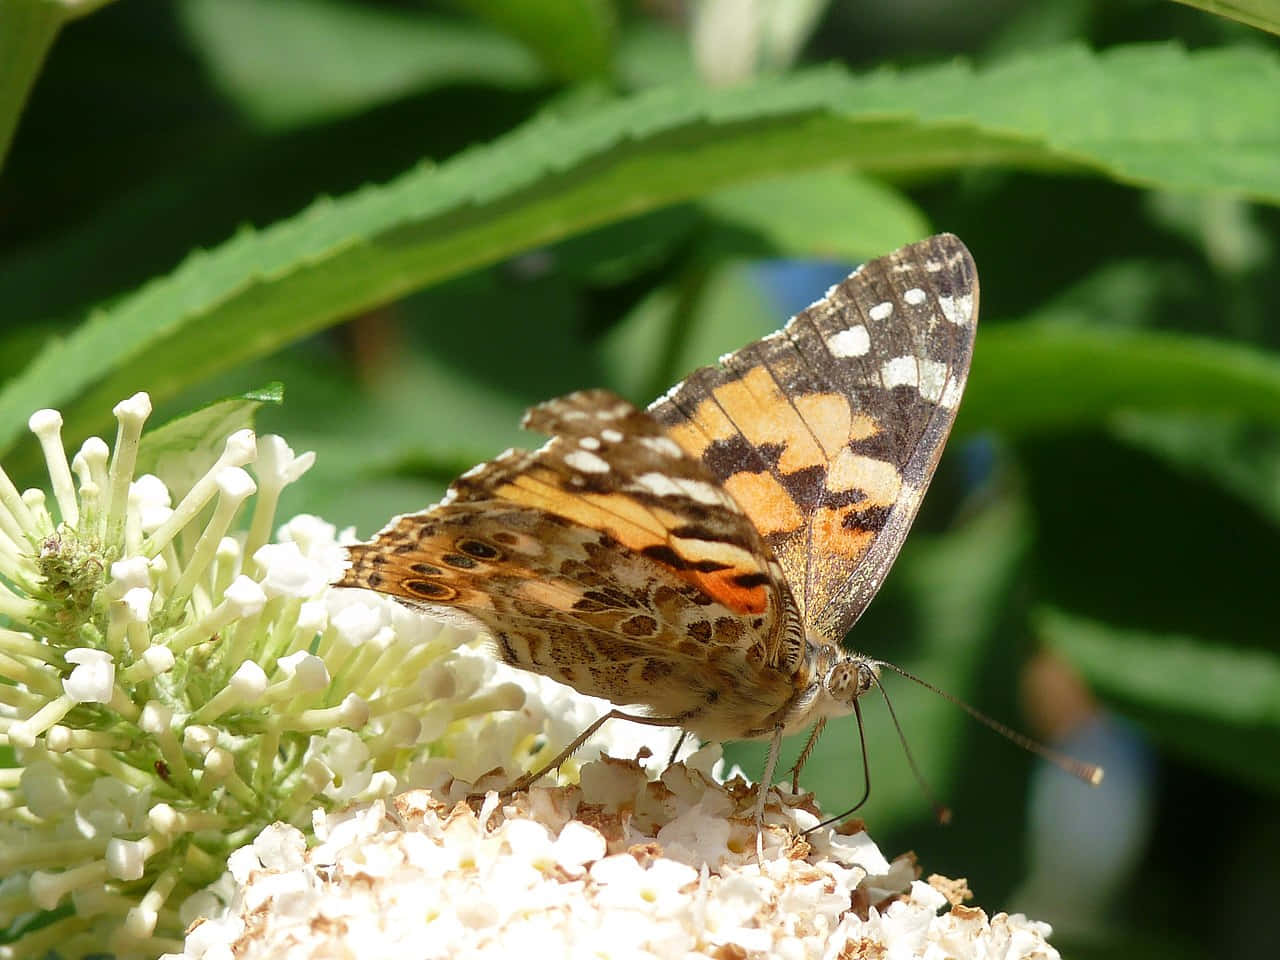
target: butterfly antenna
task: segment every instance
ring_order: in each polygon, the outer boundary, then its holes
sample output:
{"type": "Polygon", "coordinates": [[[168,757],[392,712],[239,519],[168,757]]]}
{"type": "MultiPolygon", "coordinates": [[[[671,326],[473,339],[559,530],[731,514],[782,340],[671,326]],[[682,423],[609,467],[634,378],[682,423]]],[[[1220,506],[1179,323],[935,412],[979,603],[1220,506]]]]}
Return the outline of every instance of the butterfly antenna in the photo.
{"type": "MultiPolygon", "coordinates": [[[[1099,785],[1103,781],[1104,771],[1101,766],[1083,762],[1059,752],[1005,725],[983,713],[963,700],[941,689],[900,667],[885,661],[875,661],[876,666],[885,667],[933,692],[962,709],[976,720],[1015,744],[1053,764],[1065,772],[1093,786],[1099,785]]],[[[924,782],[915,766],[900,727],[898,732],[912,767],[923,787],[924,782]]],[[[893,717],[893,709],[882,684],[876,681],[889,706],[890,713],[893,717]]],[[[896,715],[892,721],[898,727],[896,715]]]]}
{"type": "MultiPolygon", "coordinates": [[[[887,708],[912,772],[933,809],[935,818],[939,824],[948,824],[951,820],[951,812],[949,808],[938,801],[916,762],[887,691],[877,676],[875,682],[885,701],[887,708]]],[[[895,666],[889,665],[891,669],[898,670],[895,666]]],[[[944,694],[949,699],[956,699],[944,694]]]]}
{"type": "Polygon", "coordinates": [[[864,772],[864,794],[857,803],[842,813],[828,818],[801,833],[804,835],[843,820],[861,808],[869,798],[871,787],[866,739],[859,701],[855,699],[853,705],[860,738],[862,761],[864,772]]]}

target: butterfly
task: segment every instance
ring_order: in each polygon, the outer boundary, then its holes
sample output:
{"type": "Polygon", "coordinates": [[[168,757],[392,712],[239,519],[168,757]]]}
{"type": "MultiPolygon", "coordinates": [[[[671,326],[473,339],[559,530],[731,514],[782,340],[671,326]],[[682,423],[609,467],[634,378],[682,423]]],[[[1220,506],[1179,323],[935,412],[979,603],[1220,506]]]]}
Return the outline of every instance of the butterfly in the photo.
{"type": "Polygon", "coordinates": [[[460,475],[440,503],[420,513],[397,517],[369,543],[350,547],[350,566],[338,586],[371,588],[425,611],[483,629],[502,660],[639,712],[612,711],[590,727],[555,762],[514,784],[516,790],[560,762],[610,717],[685,729],[705,740],[770,739],[772,748],[763,783],[769,784],[782,736],[812,729],[795,775],[827,719],[857,711],[858,698],[878,683],[880,661],[843,649],[842,641],[879,589],[900,549],[943,451],[969,372],[978,311],[978,281],[973,257],[957,237],[942,233],[867,263],[774,333],[697,370],[643,411],[605,389],[579,391],[529,409],[523,426],[551,438],[536,451],[510,450],[460,475]]]}

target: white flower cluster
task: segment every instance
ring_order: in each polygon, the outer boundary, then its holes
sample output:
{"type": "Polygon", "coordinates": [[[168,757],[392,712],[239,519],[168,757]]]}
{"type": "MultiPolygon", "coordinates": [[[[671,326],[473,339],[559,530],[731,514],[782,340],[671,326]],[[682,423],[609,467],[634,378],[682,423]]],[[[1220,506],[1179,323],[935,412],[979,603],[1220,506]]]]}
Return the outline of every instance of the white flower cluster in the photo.
{"type": "Polygon", "coordinates": [[[330,589],[346,558],[333,525],[304,515],[286,523],[270,543],[280,491],[307,471],[313,458],[251,431],[188,440],[187,448],[149,451],[141,431],[151,405],[143,393],[118,405],[116,446],[91,437],[68,463],[55,410],[30,418],[46,457],[54,506],[39,489],[20,492],[0,469],[0,743],[12,750],[17,765],[0,771],[0,928],[15,938],[0,947],[0,958],[111,953],[120,960],[183,951],[187,957],[498,956],[1055,957],[1043,925],[966,908],[947,882],[919,883],[910,859],[888,864],[865,834],[799,833],[818,822],[817,811],[778,795],[758,857],[753,793],[740,777],[723,786],[713,774],[716,747],[667,768],[678,732],[620,722],[604,726],[560,771],[560,786],[541,786],[504,804],[492,793],[478,816],[464,801],[478,787],[498,787],[553,756],[610,706],[496,661],[476,637],[429,621],[380,595],[330,589]],[[140,458],[159,474],[134,475],[140,458]]]}
{"type": "Polygon", "coordinates": [[[719,750],[709,746],[652,782],[635,762],[607,759],[584,765],[580,787],[538,787],[503,804],[491,792],[478,815],[468,804],[422,790],[399,795],[389,811],[381,800],[353,812],[318,817],[311,850],[300,831],[279,824],[230,858],[237,889],[229,912],[193,926],[181,960],[213,960],[358,956],[433,958],[467,957],[736,958],[942,958],[1006,960],[1058,957],[1046,940],[1048,925],[959,905],[965,884],[934,877],[923,883],[909,854],[889,864],[863,831],[848,836],[825,828],[802,837],[799,832],[818,823],[812,807],[770,804],[764,856],[757,858],[752,797],[743,780],[721,785],[709,769],[719,750]]]}
{"type": "MultiPolygon", "coordinates": [[[[227,855],[276,821],[309,828],[313,812],[390,796],[401,789],[493,773],[512,777],[556,752],[604,708],[487,658],[471,634],[443,627],[367,591],[330,591],[346,560],[333,526],[306,515],[286,523],[269,543],[279,492],[309,469],[313,455],[295,456],[282,439],[242,430],[149,455],[142,429],[151,409],[148,397],[140,393],[115,407],[119,427],[114,452],[99,438],[88,439],[69,463],[62,446],[60,414],[46,409],[30,418],[47,462],[55,510],[40,490],[19,491],[0,469],[0,677],[0,745],[12,748],[17,766],[0,772],[0,930],[70,904],[73,908],[0,947],[0,958],[42,955],[54,946],[66,957],[109,951],[123,960],[180,948],[185,913],[219,910],[202,890],[225,873],[227,855]],[[140,456],[163,474],[134,476],[140,456]]],[[[671,730],[647,739],[665,759],[674,742],[671,730]]],[[[606,730],[589,747],[610,743],[606,730]]]]}

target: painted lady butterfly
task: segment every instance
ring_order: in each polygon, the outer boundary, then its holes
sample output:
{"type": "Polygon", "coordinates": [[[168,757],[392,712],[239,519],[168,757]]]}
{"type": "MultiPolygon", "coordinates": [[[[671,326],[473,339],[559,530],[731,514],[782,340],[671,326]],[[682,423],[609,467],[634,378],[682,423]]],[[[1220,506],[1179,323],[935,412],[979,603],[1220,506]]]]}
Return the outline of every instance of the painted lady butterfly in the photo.
{"type": "MultiPolygon", "coordinates": [[[[707,740],[773,738],[765,784],[770,782],[781,736],[814,726],[807,753],[827,719],[857,710],[857,698],[877,683],[881,662],[842,649],[841,641],[877,592],[902,544],[941,454],[966,382],[977,320],[978,282],[972,257],[958,238],[944,233],[868,263],[778,331],[694,373],[643,412],[607,390],[583,390],[530,409],[523,424],[552,438],[534,453],[514,449],[461,475],[441,502],[423,513],[398,517],[369,544],[354,546],[342,586],[371,588],[436,614],[454,614],[489,633],[502,659],[618,705],[642,705],[645,714],[607,714],[654,725],[680,726],[707,740]]],[[[514,785],[518,790],[561,761],[597,728],[595,724],[552,764],[514,785]]]]}

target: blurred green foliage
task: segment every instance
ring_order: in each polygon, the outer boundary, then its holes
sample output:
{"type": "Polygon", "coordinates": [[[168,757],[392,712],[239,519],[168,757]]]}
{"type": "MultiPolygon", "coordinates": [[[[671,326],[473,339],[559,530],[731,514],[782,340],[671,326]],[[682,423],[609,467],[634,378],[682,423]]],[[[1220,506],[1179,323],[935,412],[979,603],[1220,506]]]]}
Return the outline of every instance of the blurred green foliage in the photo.
{"type": "MultiPolygon", "coordinates": [[[[850,264],[942,228],[960,234],[976,256],[982,281],[982,326],[958,431],[904,555],[852,641],[1002,718],[1017,719],[1020,664],[1045,647],[1072,663],[1107,708],[1134,721],[1160,755],[1160,786],[1147,851],[1105,917],[1062,943],[1075,957],[1254,955],[1263,948],[1267,911],[1240,909],[1279,897],[1280,673],[1275,575],[1280,538],[1280,217],[1280,51],[1273,36],[1190,7],[1147,0],[1051,0],[990,5],[777,2],[755,45],[688,24],[675,3],[301,0],[144,0],[103,6],[0,0],[0,154],[12,139],[0,180],[0,451],[19,486],[40,483],[38,448],[23,434],[28,413],[51,404],[66,412],[68,444],[110,427],[110,405],[140,388],[152,391],[163,418],[279,380],[287,402],[258,410],[257,424],[320,456],[287,505],[370,533],[391,515],[430,504],[454,474],[518,441],[522,408],[563,391],[602,384],[644,402],[696,365],[775,328],[786,313],[751,264],[764,259],[821,258],[850,264]]],[[[937,828],[881,709],[867,708],[874,792],[862,814],[887,852],[914,847],[928,870],[969,877],[983,906],[1000,906],[1026,871],[1026,783],[1033,763],[938,698],[902,682],[890,686],[917,761],[958,822],[937,828]]],[[[853,800],[861,781],[853,723],[830,729],[802,778],[833,810],[853,800]]],[[[270,391],[208,413],[220,422],[246,417],[270,391]]],[[[1240,20],[1275,30],[1265,4],[1236,4],[1240,20]]],[[[760,753],[748,746],[732,753],[755,776],[760,753]]]]}

